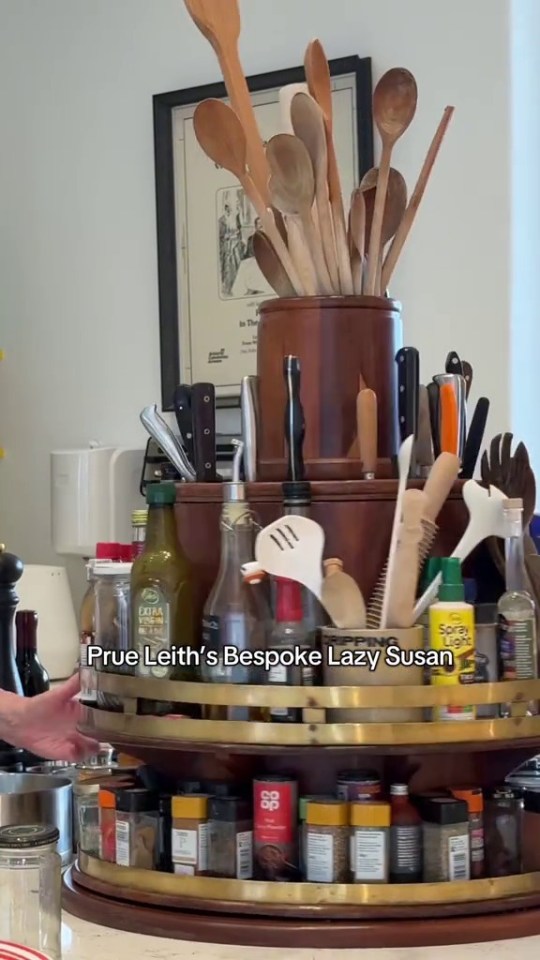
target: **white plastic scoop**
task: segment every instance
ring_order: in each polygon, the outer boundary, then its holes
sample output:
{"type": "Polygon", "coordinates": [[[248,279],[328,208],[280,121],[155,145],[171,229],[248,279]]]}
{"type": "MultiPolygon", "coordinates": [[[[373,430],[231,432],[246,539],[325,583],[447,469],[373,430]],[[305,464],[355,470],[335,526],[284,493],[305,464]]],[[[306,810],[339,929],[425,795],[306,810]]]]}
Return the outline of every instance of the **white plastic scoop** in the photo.
{"type": "MultiPolygon", "coordinates": [[[[490,536],[505,538],[505,528],[502,504],[508,497],[492,485],[489,490],[481,486],[475,480],[468,480],[463,487],[463,497],[469,512],[469,523],[462,538],[453,552],[451,556],[464,561],[482,541],[490,536]]],[[[442,575],[438,574],[415,605],[415,623],[419,619],[436,596],[442,575]]]]}
{"type": "Polygon", "coordinates": [[[255,561],[242,565],[242,575],[249,580],[257,580],[257,574],[263,571],[267,574],[296,581],[306,587],[317,599],[321,599],[322,577],[322,559],[324,547],[324,533],[320,525],[308,518],[294,515],[289,515],[276,520],[258,533],[255,543],[255,561]]]}

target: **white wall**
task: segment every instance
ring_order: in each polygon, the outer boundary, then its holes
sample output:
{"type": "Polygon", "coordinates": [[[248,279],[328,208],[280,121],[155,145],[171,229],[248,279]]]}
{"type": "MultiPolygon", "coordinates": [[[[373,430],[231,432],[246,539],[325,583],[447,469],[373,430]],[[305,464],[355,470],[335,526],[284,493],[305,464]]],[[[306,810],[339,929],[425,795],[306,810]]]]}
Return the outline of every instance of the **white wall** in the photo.
{"type": "MultiPolygon", "coordinates": [[[[0,468],[0,539],[30,562],[50,561],[48,459],[51,448],[84,444],[90,438],[127,444],[142,441],[138,410],[159,397],[158,327],[151,94],[219,79],[213,52],[185,14],[181,0],[0,0],[0,343],[7,355],[0,367],[0,443],[7,451],[0,468]]],[[[448,350],[454,347],[475,366],[475,393],[492,397],[492,430],[508,428],[510,413],[508,350],[510,297],[509,50],[509,0],[454,0],[444,4],[430,0],[278,0],[243,0],[242,58],[248,74],[300,64],[307,40],[319,35],[330,57],[356,54],[373,57],[375,79],[389,66],[404,65],[416,73],[420,95],[417,119],[396,154],[396,161],[411,185],[445,104],[453,103],[458,110],[392,292],[404,301],[406,340],[420,347],[425,377],[440,369],[448,350]]]]}

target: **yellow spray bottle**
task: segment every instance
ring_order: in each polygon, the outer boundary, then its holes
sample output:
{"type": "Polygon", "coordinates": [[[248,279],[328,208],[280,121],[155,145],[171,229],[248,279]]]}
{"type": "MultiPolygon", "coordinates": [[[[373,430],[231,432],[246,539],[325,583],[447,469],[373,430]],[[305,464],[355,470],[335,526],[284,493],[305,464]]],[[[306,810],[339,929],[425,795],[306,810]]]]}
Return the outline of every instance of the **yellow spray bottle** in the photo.
{"type": "MultiPolygon", "coordinates": [[[[440,653],[440,664],[431,668],[431,683],[436,686],[450,686],[474,683],[475,677],[475,630],[474,607],[466,602],[460,562],[458,558],[443,558],[441,564],[442,579],[437,601],[429,608],[429,631],[430,649],[440,653]]],[[[475,719],[476,711],[474,706],[455,706],[450,705],[433,708],[433,720],[452,721],[475,719]]]]}

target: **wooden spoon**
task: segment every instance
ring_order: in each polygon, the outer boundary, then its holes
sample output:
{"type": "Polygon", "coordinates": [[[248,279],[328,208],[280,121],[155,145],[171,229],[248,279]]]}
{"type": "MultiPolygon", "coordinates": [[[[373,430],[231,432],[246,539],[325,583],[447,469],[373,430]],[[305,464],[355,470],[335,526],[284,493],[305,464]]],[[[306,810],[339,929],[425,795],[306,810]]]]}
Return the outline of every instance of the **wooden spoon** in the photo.
{"type": "Polygon", "coordinates": [[[376,86],[373,97],[373,105],[374,119],[382,141],[382,151],[379,169],[369,247],[368,272],[366,286],[367,295],[375,295],[377,287],[377,272],[382,249],[382,230],[392,151],[395,144],[408,128],[415,114],[418,94],[415,78],[409,71],[402,68],[395,68],[384,74],[376,86]]]}
{"type": "Polygon", "coordinates": [[[265,233],[261,231],[256,231],[253,237],[253,247],[256,260],[260,270],[267,281],[280,298],[295,297],[295,291],[290,281],[289,277],[277,255],[273,246],[265,233]]]}
{"type": "Polygon", "coordinates": [[[332,211],[336,244],[341,293],[347,295],[354,294],[351,267],[349,257],[340,178],[333,138],[333,114],[331,81],[328,63],[323,47],[319,40],[313,40],[307,48],[304,60],[304,67],[310,94],[318,102],[324,117],[328,156],[328,182],[330,202],[332,211]]]}
{"type": "MultiPolygon", "coordinates": [[[[382,251],[384,247],[392,238],[396,232],[401,222],[407,206],[407,186],[404,178],[398,170],[391,168],[389,174],[387,193],[384,207],[383,220],[381,231],[381,250],[377,272],[376,293],[380,296],[384,292],[381,288],[382,258],[382,251]]],[[[366,228],[371,232],[379,172],[378,168],[371,168],[364,176],[360,184],[360,189],[364,194],[366,206],[369,210],[369,223],[366,223],[366,228]]]]}
{"type": "Polygon", "coordinates": [[[290,106],[290,117],[294,133],[304,144],[309,154],[315,177],[315,195],[319,229],[325,258],[334,294],[339,293],[340,285],[328,188],[328,157],[324,117],[319,105],[310,95],[303,92],[298,92],[293,96],[290,106]]]}
{"type": "Polygon", "coordinates": [[[454,107],[449,106],[444,109],[443,115],[428,151],[417,181],[401,223],[394,237],[384,261],[382,275],[382,288],[386,289],[390,281],[402,250],[413,224],[441,146],[454,112],[454,107]]]}
{"type": "Polygon", "coordinates": [[[277,134],[267,143],[267,159],[271,172],[269,187],[273,204],[286,215],[298,217],[301,223],[309,250],[315,266],[320,293],[332,295],[332,286],[324,258],[321,242],[315,231],[311,212],[315,194],[315,178],[310,156],[303,142],[296,137],[288,134],[277,134]]]}
{"type": "Polygon", "coordinates": [[[354,291],[356,295],[361,295],[363,286],[363,264],[365,253],[366,215],[366,207],[364,193],[357,187],[352,193],[349,216],[349,240],[354,291]]]}
{"type": "Polygon", "coordinates": [[[245,132],[247,163],[252,179],[264,201],[265,207],[269,207],[268,182],[268,172],[264,148],[257,125],[251,97],[239,58],[238,43],[241,25],[238,0],[229,0],[225,3],[221,0],[184,0],[187,9],[193,21],[214,49],[220,66],[227,91],[234,111],[237,115],[245,132]]]}
{"type": "Polygon", "coordinates": [[[395,561],[395,568],[388,608],[388,623],[390,627],[403,629],[411,627],[415,621],[414,610],[420,567],[420,558],[419,549],[423,534],[422,521],[426,503],[425,492],[415,489],[405,491],[403,499],[403,510],[395,561]]]}
{"type": "Polygon", "coordinates": [[[287,248],[272,216],[246,168],[246,140],[243,128],[235,112],[221,100],[208,99],[198,104],[193,119],[195,134],[202,149],[212,161],[236,176],[261,220],[264,230],[271,242],[286,272],[297,295],[302,296],[305,292],[287,248]]]}
{"type": "Polygon", "coordinates": [[[333,558],[323,562],[325,577],[322,584],[321,597],[321,603],[337,628],[344,629],[363,629],[365,625],[365,604],[361,591],[352,577],[343,571],[343,562],[339,559],[333,558]]]}

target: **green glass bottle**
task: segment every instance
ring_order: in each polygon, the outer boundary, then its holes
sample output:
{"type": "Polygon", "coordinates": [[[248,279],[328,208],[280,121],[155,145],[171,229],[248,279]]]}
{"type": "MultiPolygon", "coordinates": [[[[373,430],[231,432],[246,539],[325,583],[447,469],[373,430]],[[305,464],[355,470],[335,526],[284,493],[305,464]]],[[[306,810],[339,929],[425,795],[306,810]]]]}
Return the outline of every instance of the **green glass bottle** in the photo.
{"type": "MultiPolygon", "coordinates": [[[[176,490],[173,482],[149,484],[147,488],[148,517],[144,550],[133,562],[131,577],[132,644],[139,657],[135,673],[140,677],[186,681],[197,680],[198,670],[194,613],[192,568],[178,541],[174,507],[176,499],[176,490]],[[171,664],[163,661],[171,650],[174,654],[174,660],[171,664]]],[[[196,710],[193,706],[159,702],[145,698],[141,703],[142,712],[155,715],[174,713],[195,714],[196,710]]]]}

